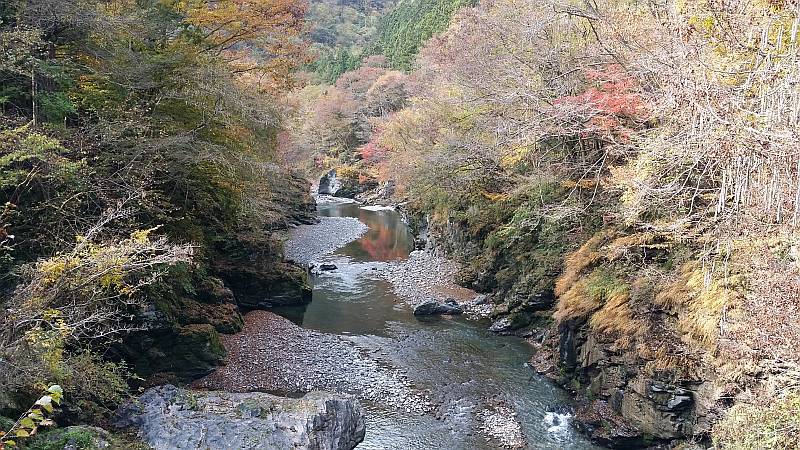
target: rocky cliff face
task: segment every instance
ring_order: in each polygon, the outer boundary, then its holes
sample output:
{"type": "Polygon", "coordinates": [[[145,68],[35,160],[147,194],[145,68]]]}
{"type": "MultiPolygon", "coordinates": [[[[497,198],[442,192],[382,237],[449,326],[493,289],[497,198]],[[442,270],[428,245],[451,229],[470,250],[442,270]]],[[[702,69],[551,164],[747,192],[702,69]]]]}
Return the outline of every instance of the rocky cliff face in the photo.
{"type": "Polygon", "coordinates": [[[568,321],[539,334],[538,351],[532,362],[535,369],[574,393],[580,402],[575,419],[576,425],[599,443],[614,448],[641,448],[661,442],[706,437],[719,410],[719,395],[711,371],[685,376],[673,370],[647,370],[647,362],[638,357],[634,351],[620,350],[614,341],[592,331],[585,321],[568,321]]]}
{"type": "Polygon", "coordinates": [[[300,398],[285,398],[263,393],[239,393],[190,391],[167,385],[150,389],[136,400],[122,406],[115,415],[114,425],[120,428],[133,430],[154,450],[247,449],[283,449],[300,448],[312,450],[350,450],[363,440],[365,433],[365,416],[361,405],[355,399],[313,391],[300,398]]]}
{"type": "MultiPolygon", "coordinates": [[[[634,321],[644,330],[633,331],[628,344],[620,344],[620,333],[609,332],[591,321],[593,314],[607,299],[594,300],[587,297],[587,311],[563,320],[554,318],[560,299],[556,291],[556,281],[564,275],[565,260],[576,248],[575,243],[585,242],[589,235],[571,236],[562,224],[540,224],[519,235],[509,235],[509,228],[503,229],[504,240],[497,244],[498,232],[480,233],[462,223],[450,221],[429,225],[423,216],[410,215],[410,221],[421,235],[419,246],[434,247],[461,260],[463,266],[460,283],[486,294],[493,303],[491,331],[528,336],[538,349],[531,365],[575,395],[579,402],[575,423],[598,443],[615,448],[642,448],[661,443],[707,439],[713,424],[723,408],[714,371],[698,349],[691,350],[682,340],[676,326],[679,314],[659,308],[651,299],[626,301],[622,307],[630,309],[612,311],[604,319],[621,328],[634,321]]],[[[614,265],[594,253],[587,260],[596,261],[585,270],[577,270],[571,284],[590,283],[592,269],[614,271],[614,265]]],[[[609,284],[588,288],[600,291],[614,289],[627,280],[611,278],[609,284]]]]}
{"type": "Polygon", "coordinates": [[[205,230],[205,239],[197,251],[195,264],[154,287],[149,296],[153,301],[140,315],[138,324],[142,329],[129,335],[113,349],[117,356],[131,364],[139,376],[150,378],[152,383],[167,381],[184,381],[205,376],[223,361],[225,350],[220,341],[220,334],[236,333],[242,329],[242,312],[279,306],[307,304],[311,299],[311,289],[306,268],[284,260],[282,240],[290,226],[316,222],[315,205],[305,180],[292,174],[284,174],[282,179],[271,186],[276,202],[266,204],[260,228],[232,224],[231,229],[205,230]]]}

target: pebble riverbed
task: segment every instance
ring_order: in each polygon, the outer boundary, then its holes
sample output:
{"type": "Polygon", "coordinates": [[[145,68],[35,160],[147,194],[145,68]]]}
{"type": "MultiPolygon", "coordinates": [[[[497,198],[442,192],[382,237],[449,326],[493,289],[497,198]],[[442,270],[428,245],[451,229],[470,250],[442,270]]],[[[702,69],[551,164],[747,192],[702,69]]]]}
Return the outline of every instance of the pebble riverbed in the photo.
{"type": "MultiPolygon", "coordinates": [[[[292,396],[315,390],[352,394],[367,408],[367,437],[358,449],[473,449],[520,448],[543,449],[563,448],[590,449],[572,433],[558,435],[548,432],[543,419],[550,402],[562,402],[568,397],[531,373],[526,363],[531,351],[526,342],[508,337],[498,337],[487,331],[488,323],[451,317],[416,318],[409,312],[422,301],[454,299],[463,307],[468,319],[484,318],[491,306],[483,297],[454,283],[457,266],[443,257],[422,251],[409,252],[412,241],[394,212],[351,204],[326,210],[317,224],[298,226],[290,231],[285,245],[287,258],[313,268],[315,299],[299,320],[290,314],[292,320],[264,310],[246,313],[243,332],[222,337],[228,353],[225,365],[195,384],[196,388],[225,390],[235,392],[259,391],[292,396]],[[331,271],[317,272],[322,263],[339,266],[331,271]]],[[[336,203],[327,199],[324,208],[336,203]]]]}

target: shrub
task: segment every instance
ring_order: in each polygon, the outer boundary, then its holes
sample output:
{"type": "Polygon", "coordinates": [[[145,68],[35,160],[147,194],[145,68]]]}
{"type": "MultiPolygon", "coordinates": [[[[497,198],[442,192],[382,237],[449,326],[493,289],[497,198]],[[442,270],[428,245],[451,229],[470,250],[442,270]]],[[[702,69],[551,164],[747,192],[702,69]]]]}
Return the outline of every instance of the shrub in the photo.
{"type": "Polygon", "coordinates": [[[0,320],[0,391],[17,393],[17,404],[41,389],[45,383],[62,383],[69,393],[66,400],[88,415],[101,414],[104,406],[117,401],[127,391],[126,380],[130,375],[124,366],[102,360],[98,353],[117,337],[140,327],[132,320],[144,300],[140,293],[142,288],[157,281],[171,264],[188,261],[191,248],[169,245],[164,238],[150,239],[150,230],[135,232],[129,238],[114,242],[94,243],[96,236],[107,222],[118,215],[111,214],[79,239],[70,252],[42,260],[25,268],[26,281],[20,284],[7,304],[5,313],[0,320]]]}
{"type": "Polygon", "coordinates": [[[800,393],[795,392],[784,397],[763,405],[740,403],[730,409],[724,419],[717,423],[713,430],[713,439],[716,446],[723,449],[757,450],[766,449],[800,449],[800,393]]]}

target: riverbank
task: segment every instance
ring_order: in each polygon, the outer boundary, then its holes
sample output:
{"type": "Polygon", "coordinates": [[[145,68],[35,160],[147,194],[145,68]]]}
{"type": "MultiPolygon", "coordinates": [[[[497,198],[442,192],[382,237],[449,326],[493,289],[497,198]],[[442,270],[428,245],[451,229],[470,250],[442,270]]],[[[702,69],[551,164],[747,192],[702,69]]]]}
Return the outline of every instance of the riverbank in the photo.
{"type": "Polygon", "coordinates": [[[303,255],[302,262],[337,268],[312,272],[313,300],[307,307],[279,311],[292,321],[258,312],[247,314],[243,332],[222,344],[231,348],[228,365],[203,381],[206,387],[235,389],[240,382],[249,388],[295,394],[318,388],[351,394],[362,400],[367,412],[367,435],[359,449],[508,448],[594,448],[573,430],[560,434],[547,431],[553,426],[546,421],[551,406],[567,407],[568,396],[551,383],[533,374],[527,363],[533,351],[525,340],[489,333],[487,324],[455,317],[415,317],[411,312],[421,301],[455,299],[464,306],[484,299],[473,291],[455,285],[456,265],[429,252],[412,252],[414,238],[398,213],[387,207],[366,207],[354,202],[341,203],[327,200],[318,205],[322,225],[305,225],[292,230],[286,242],[286,255],[303,255]],[[324,232],[327,219],[357,218],[370,226],[366,234],[342,221],[336,235],[324,232]],[[400,395],[424,400],[423,409],[400,402],[400,395]],[[350,242],[334,251],[330,250],[343,236],[349,236],[350,242]]]}
{"type": "Polygon", "coordinates": [[[404,374],[398,370],[380,363],[371,355],[342,338],[337,336],[305,329],[297,326],[287,319],[267,311],[253,311],[245,315],[243,331],[237,334],[223,337],[222,342],[228,353],[224,366],[208,376],[193,383],[196,388],[237,392],[261,391],[293,395],[318,390],[351,394],[360,399],[418,414],[429,412],[432,408],[431,402],[425,393],[414,389],[404,374]]]}
{"type": "Polygon", "coordinates": [[[391,284],[394,291],[412,309],[428,301],[435,301],[442,303],[450,299],[455,300],[469,318],[484,318],[488,317],[492,309],[485,296],[480,295],[474,291],[458,285],[455,281],[455,275],[459,269],[456,263],[432,252],[423,250],[417,250],[410,253],[408,258],[404,260],[391,262],[383,268],[382,273],[391,284]]]}

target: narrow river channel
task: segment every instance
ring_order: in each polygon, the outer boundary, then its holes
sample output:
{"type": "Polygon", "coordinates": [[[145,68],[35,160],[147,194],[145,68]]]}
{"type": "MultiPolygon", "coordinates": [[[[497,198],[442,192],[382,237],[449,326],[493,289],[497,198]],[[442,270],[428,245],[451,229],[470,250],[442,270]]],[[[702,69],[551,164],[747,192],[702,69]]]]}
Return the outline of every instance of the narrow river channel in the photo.
{"type": "Polygon", "coordinates": [[[527,367],[532,353],[530,345],[520,338],[494,335],[487,330],[487,323],[447,317],[419,320],[394,294],[389,283],[381,277],[379,269],[389,261],[407,258],[412,248],[413,236],[395,211],[364,209],[355,204],[334,203],[318,206],[320,216],[357,218],[369,227],[369,231],[359,239],[316,261],[335,265],[338,269],[313,276],[313,301],[303,309],[285,309],[278,312],[304,328],[341,336],[373,355],[378,361],[403,372],[416,389],[428,391],[437,408],[427,415],[365,402],[368,417],[366,438],[358,449],[498,449],[498,444],[481,432],[480,412],[487,403],[505,405],[515,410],[529,449],[594,449],[590,442],[568,425],[568,416],[547,412],[557,406],[570,404],[570,396],[527,367]]]}

